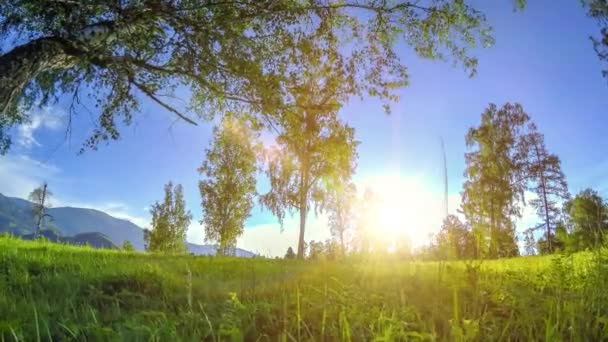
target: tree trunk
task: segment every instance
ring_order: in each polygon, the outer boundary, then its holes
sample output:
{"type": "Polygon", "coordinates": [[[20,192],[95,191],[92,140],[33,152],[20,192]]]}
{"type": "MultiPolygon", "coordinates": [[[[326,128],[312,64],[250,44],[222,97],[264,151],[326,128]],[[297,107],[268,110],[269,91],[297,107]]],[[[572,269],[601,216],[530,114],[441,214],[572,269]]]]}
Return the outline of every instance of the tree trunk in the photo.
{"type": "Polygon", "coordinates": [[[307,211],[307,203],[305,193],[302,189],[301,191],[300,200],[300,225],[298,245],[297,259],[304,259],[305,249],[304,251],[305,245],[305,230],[307,211]]]}
{"type": "MultiPolygon", "coordinates": [[[[305,253],[305,232],[306,218],[308,209],[307,204],[308,197],[307,195],[308,189],[307,172],[302,170],[300,180],[299,208],[300,214],[300,225],[297,258],[300,259],[304,259],[305,253]]],[[[305,160],[302,165],[304,170],[306,169],[307,165],[305,160]]],[[[306,160],[306,158],[303,159],[306,160]]]]}
{"type": "Polygon", "coordinates": [[[35,234],[34,238],[38,238],[39,234],[40,235],[42,219],[44,218],[45,214],[45,203],[47,191],[47,185],[46,182],[43,186],[42,196],[39,210],[38,214],[37,225],[35,234]]]}
{"type": "Polygon", "coordinates": [[[541,185],[540,183],[543,199],[542,197],[544,209],[545,214],[546,236],[548,250],[549,254],[553,252],[553,248],[552,244],[549,213],[547,194],[546,191],[546,184],[544,174],[544,168],[546,167],[545,163],[541,159],[540,151],[537,143],[534,147],[535,149],[536,155],[538,159],[539,169],[539,174],[541,185]]]}
{"type": "Polygon", "coordinates": [[[18,100],[28,83],[35,79],[42,72],[56,68],[64,69],[73,66],[78,58],[84,55],[92,48],[96,48],[114,39],[117,33],[124,32],[135,26],[141,18],[137,17],[122,27],[115,27],[115,23],[111,21],[104,21],[84,27],[73,35],[70,40],[60,37],[52,36],[39,38],[14,48],[10,51],[0,56],[0,119],[6,116],[8,111],[18,105],[18,100]]]}
{"type": "Polygon", "coordinates": [[[39,73],[55,68],[64,68],[69,66],[72,61],[69,45],[63,39],[52,37],[40,38],[19,46],[13,49],[9,52],[0,56],[0,118],[4,117],[10,109],[18,104],[18,100],[28,83],[37,77],[39,73]]]}
{"type": "Polygon", "coordinates": [[[549,254],[553,252],[553,249],[551,235],[550,221],[549,214],[548,202],[547,198],[546,189],[544,178],[541,172],[541,184],[543,196],[543,202],[545,211],[546,229],[546,236],[549,254]]]}

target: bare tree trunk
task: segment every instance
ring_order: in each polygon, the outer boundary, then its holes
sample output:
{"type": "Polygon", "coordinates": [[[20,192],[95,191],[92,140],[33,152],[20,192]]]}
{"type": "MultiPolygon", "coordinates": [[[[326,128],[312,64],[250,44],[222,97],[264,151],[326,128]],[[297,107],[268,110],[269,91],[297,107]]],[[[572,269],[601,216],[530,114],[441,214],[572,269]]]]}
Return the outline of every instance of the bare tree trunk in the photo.
{"type": "Polygon", "coordinates": [[[45,205],[47,190],[47,186],[46,182],[43,186],[42,196],[40,204],[40,206],[38,214],[36,230],[34,238],[35,237],[36,238],[40,235],[42,220],[46,215],[45,212],[45,205]]]}

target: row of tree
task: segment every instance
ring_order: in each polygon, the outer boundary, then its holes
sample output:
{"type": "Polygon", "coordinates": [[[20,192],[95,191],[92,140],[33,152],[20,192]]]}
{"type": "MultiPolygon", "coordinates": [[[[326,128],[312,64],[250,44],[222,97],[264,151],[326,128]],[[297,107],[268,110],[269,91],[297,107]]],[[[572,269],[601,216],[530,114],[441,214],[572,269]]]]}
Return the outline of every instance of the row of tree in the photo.
{"type": "Polygon", "coordinates": [[[559,157],[547,150],[543,137],[520,104],[507,104],[500,108],[492,104],[482,115],[481,124],[469,130],[466,140],[469,151],[465,154],[466,161],[465,182],[463,187],[461,212],[465,218],[463,223],[458,216],[451,215],[446,218],[441,230],[436,236],[432,245],[425,253],[439,259],[460,258],[492,258],[513,256],[519,253],[517,241],[515,222],[522,214],[523,208],[527,205],[535,209],[538,216],[538,224],[524,231],[524,249],[527,254],[550,253],[561,250],[575,251],[601,245],[608,222],[606,204],[597,192],[590,189],[584,190],[571,199],[559,157]],[[534,197],[526,202],[526,195],[534,197]],[[537,232],[541,232],[540,237],[536,242],[537,232]]]}
{"type": "MultiPolygon", "coordinates": [[[[285,215],[298,212],[300,220],[297,258],[304,258],[306,221],[310,212],[331,212],[333,227],[345,224],[343,208],[344,197],[352,195],[354,187],[350,181],[355,168],[357,142],[354,137],[354,130],[339,119],[338,112],[348,91],[348,85],[335,82],[336,78],[331,75],[331,69],[322,63],[315,63],[307,66],[304,79],[293,80],[288,86],[296,104],[279,118],[268,118],[275,143],[265,147],[259,141],[261,126],[248,115],[228,115],[222,121],[220,126],[214,129],[211,145],[206,151],[206,157],[198,171],[202,177],[199,186],[206,240],[217,242],[219,254],[230,254],[234,249],[237,239],[243,232],[245,221],[249,218],[256,196],[263,207],[269,209],[278,219],[282,227],[285,215]],[[259,171],[264,171],[270,183],[269,192],[258,194],[256,188],[256,177],[259,171]]],[[[184,209],[182,189],[179,185],[173,191],[171,183],[165,187],[165,201],[152,206],[152,230],[146,233],[148,248],[155,251],[182,252],[175,243],[158,242],[172,239],[184,245],[185,232],[191,220],[191,214],[184,209]]]]}

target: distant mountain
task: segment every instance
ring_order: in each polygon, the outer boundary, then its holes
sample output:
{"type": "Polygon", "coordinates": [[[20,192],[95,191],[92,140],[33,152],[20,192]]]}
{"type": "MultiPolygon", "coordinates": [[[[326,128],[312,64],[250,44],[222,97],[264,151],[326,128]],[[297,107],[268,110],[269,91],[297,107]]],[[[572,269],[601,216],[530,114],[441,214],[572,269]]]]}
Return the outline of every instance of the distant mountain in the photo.
{"type": "MultiPolygon", "coordinates": [[[[49,209],[52,220],[46,220],[44,227],[44,234],[49,240],[60,241],[77,244],[89,244],[95,247],[114,248],[121,245],[126,241],[130,241],[137,250],[144,250],[143,229],[127,220],[115,218],[101,211],[83,208],[63,207],[49,209]]],[[[9,197],[0,194],[0,232],[6,232],[26,238],[33,237],[36,225],[32,213],[33,203],[22,199],[9,197]]],[[[191,253],[198,255],[215,255],[217,247],[213,245],[201,245],[188,243],[188,247],[191,253]]],[[[236,255],[242,257],[252,257],[256,254],[237,248],[236,255]]]]}
{"type": "MultiPolygon", "coordinates": [[[[190,252],[196,255],[215,255],[217,251],[218,245],[210,245],[208,244],[204,245],[200,245],[192,243],[188,243],[188,248],[190,252]]],[[[235,256],[240,257],[248,258],[257,256],[252,252],[238,248],[235,248],[235,256]]]]}
{"type": "MultiPolygon", "coordinates": [[[[101,233],[97,232],[85,233],[79,234],[72,236],[62,236],[51,230],[45,230],[41,232],[42,236],[49,240],[54,242],[58,242],[67,243],[75,245],[88,245],[95,248],[118,249],[119,247],[112,242],[108,237],[101,233]]],[[[31,240],[35,238],[35,234],[27,234],[25,235],[21,235],[22,239],[31,240]]]]}

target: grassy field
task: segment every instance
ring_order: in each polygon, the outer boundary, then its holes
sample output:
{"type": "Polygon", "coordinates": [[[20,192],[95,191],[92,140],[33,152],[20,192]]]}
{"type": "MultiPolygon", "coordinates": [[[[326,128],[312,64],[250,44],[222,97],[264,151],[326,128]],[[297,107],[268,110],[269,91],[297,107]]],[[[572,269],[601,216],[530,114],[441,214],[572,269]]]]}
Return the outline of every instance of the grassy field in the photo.
{"type": "Polygon", "coordinates": [[[498,340],[595,341],[608,339],[608,272],[601,252],[554,257],[529,257],[498,261],[446,263],[412,262],[387,259],[354,259],[337,262],[303,262],[279,260],[160,256],[22,241],[3,236],[0,240],[0,336],[3,341],[70,340],[188,341],[208,340],[287,341],[307,340],[326,341],[342,340],[363,341],[425,340],[484,341],[498,340]]]}

